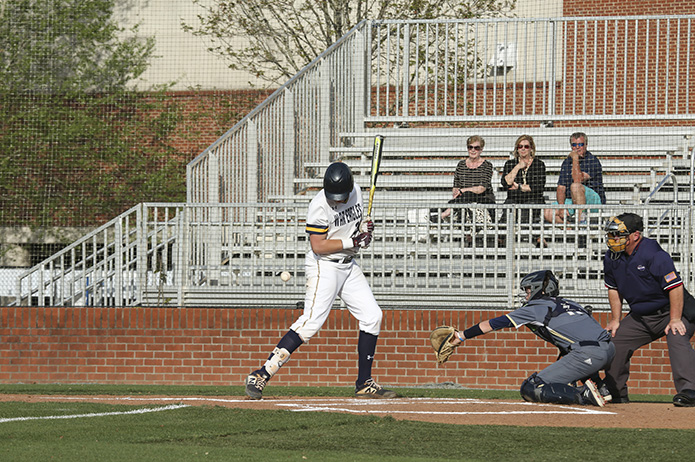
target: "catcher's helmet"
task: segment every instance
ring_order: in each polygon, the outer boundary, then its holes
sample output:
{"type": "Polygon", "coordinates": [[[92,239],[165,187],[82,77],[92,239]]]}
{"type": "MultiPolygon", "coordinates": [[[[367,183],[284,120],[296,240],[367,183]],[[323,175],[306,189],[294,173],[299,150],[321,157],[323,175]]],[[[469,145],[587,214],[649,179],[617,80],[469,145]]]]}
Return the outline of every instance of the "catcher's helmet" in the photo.
{"type": "Polygon", "coordinates": [[[350,169],[345,163],[339,162],[334,162],[328,166],[325,173],[323,185],[326,198],[335,201],[342,201],[348,198],[354,186],[353,176],[350,169]]]}
{"type": "Polygon", "coordinates": [[[531,290],[527,302],[545,295],[553,297],[557,297],[559,293],[559,286],[558,281],[551,270],[543,270],[530,273],[521,280],[520,287],[522,291],[526,292],[527,288],[531,290]]]}

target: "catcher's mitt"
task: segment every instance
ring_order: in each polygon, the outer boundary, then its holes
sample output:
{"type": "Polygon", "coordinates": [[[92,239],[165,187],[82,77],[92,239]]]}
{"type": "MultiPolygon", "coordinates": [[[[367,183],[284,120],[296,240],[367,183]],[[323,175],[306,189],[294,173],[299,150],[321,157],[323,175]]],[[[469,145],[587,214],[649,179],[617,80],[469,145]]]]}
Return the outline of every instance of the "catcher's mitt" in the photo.
{"type": "Polygon", "coordinates": [[[451,326],[439,326],[430,333],[430,341],[435,352],[439,364],[446,362],[453,353],[457,345],[453,345],[450,341],[454,336],[456,329],[451,326]]]}

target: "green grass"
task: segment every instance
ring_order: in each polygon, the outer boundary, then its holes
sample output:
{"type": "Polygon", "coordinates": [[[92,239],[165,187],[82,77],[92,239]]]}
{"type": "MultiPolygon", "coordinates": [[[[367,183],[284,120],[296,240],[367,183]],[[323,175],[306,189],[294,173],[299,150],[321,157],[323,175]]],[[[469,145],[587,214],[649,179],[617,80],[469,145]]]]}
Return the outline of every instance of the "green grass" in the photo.
{"type": "MultiPolygon", "coordinates": [[[[390,417],[305,412],[245,410],[214,406],[202,407],[195,406],[153,413],[56,420],[40,420],[0,422],[0,461],[64,460],[69,461],[146,461],[232,460],[397,461],[453,460],[470,461],[653,460],[687,460],[695,451],[695,436],[691,430],[607,429],[447,425],[396,420],[390,417]]],[[[0,393],[145,395],[242,395],[242,387],[158,387],[87,385],[0,385],[0,393]]],[[[136,406],[67,402],[34,403],[10,402],[0,404],[0,419],[16,417],[67,415],[126,411],[151,406],[136,406]]],[[[518,392],[498,391],[418,389],[396,389],[401,395],[415,397],[450,397],[518,399],[518,392]]],[[[272,387],[276,396],[349,396],[351,390],[344,388],[312,388],[272,387]]],[[[670,397],[635,397],[637,401],[668,401],[670,397]]]]}

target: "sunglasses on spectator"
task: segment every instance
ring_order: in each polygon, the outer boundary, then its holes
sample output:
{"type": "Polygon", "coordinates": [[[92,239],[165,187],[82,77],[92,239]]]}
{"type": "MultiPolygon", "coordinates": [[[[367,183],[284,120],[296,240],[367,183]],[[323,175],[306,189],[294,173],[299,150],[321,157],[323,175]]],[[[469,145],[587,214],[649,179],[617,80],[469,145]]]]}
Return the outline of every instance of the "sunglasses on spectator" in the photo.
{"type": "Polygon", "coordinates": [[[472,150],[481,151],[482,149],[482,147],[478,145],[478,146],[469,145],[467,146],[468,150],[472,150]]]}
{"type": "Polygon", "coordinates": [[[571,147],[581,147],[585,146],[585,143],[571,143],[571,147]]]}
{"type": "Polygon", "coordinates": [[[529,145],[519,145],[518,144],[517,149],[529,149],[532,147],[529,145]]]}

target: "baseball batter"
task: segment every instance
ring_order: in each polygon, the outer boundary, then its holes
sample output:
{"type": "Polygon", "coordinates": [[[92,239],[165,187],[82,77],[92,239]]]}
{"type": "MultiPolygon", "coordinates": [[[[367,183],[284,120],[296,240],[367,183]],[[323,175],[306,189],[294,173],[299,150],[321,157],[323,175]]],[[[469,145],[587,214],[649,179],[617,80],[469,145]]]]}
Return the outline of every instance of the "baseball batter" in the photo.
{"type": "Polygon", "coordinates": [[[310,203],[306,223],[311,249],[306,255],[305,264],[307,283],[303,314],[290,326],[289,330],[279,342],[262,367],[248,375],[245,381],[245,392],[251,399],[261,399],[263,390],[267,383],[289,359],[291,354],[303,343],[309,341],[320,329],[328,316],[336,297],[340,297],[345,303],[349,311],[359,321],[358,358],[358,376],[356,382],[355,396],[367,398],[393,398],[397,396],[395,392],[383,388],[373,380],[371,373],[382,317],[382,312],[361,269],[354,259],[360,249],[368,247],[372,239],[373,223],[367,220],[360,230],[363,219],[363,202],[361,190],[354,182],[349,166],[341,162],[334,162],[327,168],[324,178],[324,187],[310,203]]]}
{"type": "MultiPolygon", "coordinates": [[[[534,334],[560,349],[560,358],[554,363],[523,381],[520,391],[525,401],[549,403],[605,406],[606,400],[590,377],[598,378],[598,372],[609,364],[615,353],[610,334],[581,306],[575,302],[558,297],[559,293],[558,281],[550,270],[545,270],[530,273],[522,279],[520,286],[525,293],[526,302],[522,307],[507,314],[482,322],[462,331],[453,330],[453,335],[444,342],[448,355],[465,340],[502,328],[527,326],[534,334]],[[584,382],[581,387],[570,385],[579,380],[584,382]]],[[[442,346],[437,350],[439,362],[444,362],[449,357],[441,358],[442,346]]],[[[611,396],[606,388],[605,394],[611,396]]]]}

